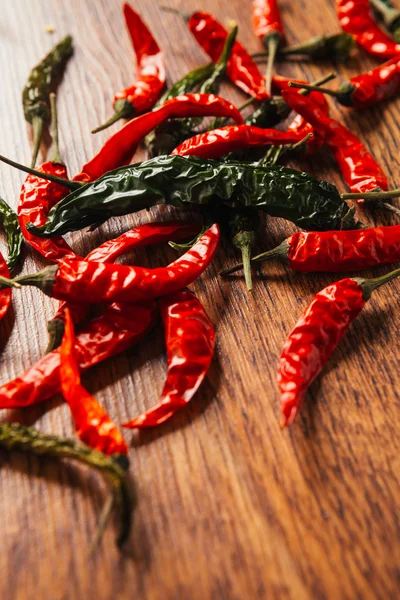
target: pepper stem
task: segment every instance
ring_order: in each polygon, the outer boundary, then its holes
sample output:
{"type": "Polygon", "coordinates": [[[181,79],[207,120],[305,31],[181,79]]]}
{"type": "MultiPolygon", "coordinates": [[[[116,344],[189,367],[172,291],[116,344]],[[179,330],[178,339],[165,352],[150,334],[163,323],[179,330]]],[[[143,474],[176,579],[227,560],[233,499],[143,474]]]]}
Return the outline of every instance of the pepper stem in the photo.
{"type": "Polygon", "coordinates": [[[15,284],[16,282],[20,286],[32,286],[36,287],[42,291],[47,295],[51,295],[51,291],[54,284],[56,276],[58,272],[59,267],[56,265],[51,265],[36,273],[24,275],[9,281],[15,284]]]}
{"type": "Polygon", "coordinates": [[[251,249],[254,243],[255,236],[254,231],[240,231],[233,239],[233,244],[241,250],[242,258],[242,263],[243,267],[246,286],[250,293],[253,289],[252,275],[251,268],[251,249]]]}
{"type": "Polygon", "coordinates": [[[46,349],[46,354],[51,352],[60,346],[64,335],[65,325],[64,321],[58,318],[54,318],[47,323],[48,336],[48,345],[46,349]]]}
{"type": "MultiPolygon", "coordinates": [[[[331,72],[324,76],[312,82],[311,86],[312,85],[317,87],[317,91],[321,91],[321,87],[320,86],[336,78],[337,75],[335,71],[331,71],[331,72]]],[[[301,87],[301,89],[299,93],[303,95],[307,95],[310,91],[311,90],[306,89],[304,85],[299,87],[301,87]]],[[[289,82],[290,87],[292,82],[289,82]]]]}
{"type": "Polygon", "coordinates": [[[398,43],[400,36],[400,11],[392,6],[388,6],[384,1],[380,0],[370,0],[370,3],[381,16],[383,20],[385,25],[398,43]]]}
{"type": "Polygon", "coordinates": [[[187,13],[178,9],[171,7],[163,5],[159,5],[160,10],[167,12],[172,13],[179,16],[185,20],[187,22],[189,21],[191,17],[191,13],[187,13]]]}
{"type": "MultiPolygon", "coordinates": [[[[281,244],[274,248],[268,251],[255,256],[251,260],[251,264],[267,261],[276,258],[287,258],[290,247],[289,243],[285,239],[281,244]]],[[[239,263],[227,269],[221,271],[220,274],[221,276],[225,276],[236,272],[244,267],[244,261],[241,263],[239,263]]]]}
{"type": "Polygon", "coordinates": [[[396,189],[388,191],[367,192],[361,193],[346,193],[340,195],[343,200],[355,200],[359,199],[372,200],[383,200],[400,197],[400,188],[396,188],[396,189]]]}
{"type": "Polygon", "coordinates": [[[99,132],[107,128],[116,122],[121,119],[131,119],[135,114],[135,110],[131,102],[127,99],[123,99],[115,102],[114,106],[115,112],[106,122],[91,131],[92,134],[99,132]]]}
{"type": "Polygon", "coordinates": [[[376,278],[370,279],[354,278],[354,282],[355,281],[362,287],[363,291],[363,296],[364,300],[369,300],[373,292],[381,286],[394,279],[400,276],[400,267],[382,276],[376,278]]]}
{"type": "Polygon", "coordinates": [[[268,94],[271,94],[271,84],[273,72],[273,68],[275,61],[279,45],[281,41],[281,36],[278,32],[274,32],[274,33],[267,36],[264,43],[266,43],[268,51],[268,59],[265,78],[265,86],[268,94]]]}
{"type": "Polygon", "coordinates": [[[310,91],[316,91],[330,95],[336,98],[339,94],[337,91],[311,84],[304,83],[304,84],[299,83],[291,81],[288,84],[289,87],[298,88],[310,91]]]}
{"type": "Polygon", "coordinates": [[[21,285],[12,279],[9,279],[2,276],[0,276],[0,289],[5,288],[19,288],[22,286],[21,285]]]}
{"type": "Polygon", "coordinates": [[[19,170],[35,176],[39,178],[54,182],[63,186],[73,191],[82,187],[82,185],[86,185],[85,183],[74,181],[39,171],[35,169],[26,166],[20,163],[14,161],[0,154],[0,162],[3,162],[19,170]]]}
{"type": "Polygon", "coordinates": [[[44,121],[42,117],[38,116],[34,116],[32,120],[33,136],[33,146],[31,162],[31,168],[34,168],[36,163],[39,150],[42,138],[44,127],[44,121]]]}
{"type": "Polygon", "coordinates": [[[64,164],[59,151],[59,139],[58,122],[56,102],[56,94],[51,92],[50,97],[51,123],[51,130],[53,141],[53,151],[52,158],[50,159],[52,163],[63,165],[64,164]]]}
{"type": "Polygon", "coordinates": [[[398,216],[400,216],[400,209],[399,209],[391,204],[380,200],[375,200],[374,204],[377,208],[381,208],[389,211],[397,215],[398,216]]]}

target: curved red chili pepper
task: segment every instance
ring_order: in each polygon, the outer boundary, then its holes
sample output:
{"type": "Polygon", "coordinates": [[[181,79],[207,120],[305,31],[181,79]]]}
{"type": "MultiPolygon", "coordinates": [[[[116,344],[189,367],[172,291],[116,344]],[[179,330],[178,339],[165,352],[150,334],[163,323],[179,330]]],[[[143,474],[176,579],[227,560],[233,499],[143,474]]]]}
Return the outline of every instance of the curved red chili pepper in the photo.
{"type": "Polygon", "coordinates": [[[369,0],[336,0],[336,6],[338,18],[341,26],[345,32],[353,35],[358,45],[372,55],[388,59],[400,54],[400,44],[396,44],[375,22],[371,11],[369,0]]]}
{"type": "Polygon", "coordinates": [[[80,371],[75,353],[76,343],[73,323],[68,309],[66,308],[65,331],[62,343],[60,347],[60,377],[62,394],[70,409],[78,436],[88,446],[107,455],[122,454],[128,454],[128,449],[121,433],[105,411],[81,384],[80,371]]]}
{"type": "Polygon", "coordinates": [[[86,181],[95,180],[107,172],[129,163],[136,151],[138,145],[143,138],[156,127],[168,119],[175,118],[206,116],[221,116],[231,118],[237,123],[243,123],[243,119],[239,111],[228,101],[213,94],[188,94],[173,98],[157,109],[151,112],[133,119],[108,139],[97,154],[87,163],[82,168],[82,172],[75,176],[74,180],[86,181]]]}
{"type": "Polygon", "coordinates": [[[147,428],[161,424],[173,416],[178,410],[187,405],[200,386],[209,369],[214,351],[215,331],[202,305],[192,292],[185,290],[160,299],[160,304],[165,333],[168,362],[168,373],[159,404],[145,413],[122,426],[129,428],[147,428]]]}
{"type": "MultiPolygon", "coordinates": [[[[232,49],[227,69],[227,76],[241,89],[248,94],[260,100],[265,100],[269,98],[269,94],[265,88],[265,82],[257,66],[251,57],[242,45],[236,41],[232,49]]],[[[213,62],[217,62],[220,56],[228,34],[226,30],[211,14],[201,11],[197,11],[192,14],[188,23],[189,28],[199,44],[210,57],[213,62]]]]}
{"type": "Polygon", "coordinates": [[[153,107],[160,96],[166,80],[165,67],[163,54],[151,33],[137,12],[135,12],[129,4],[125,3],[123,9],[125,20],[137,58],[137,81],[131,86],[115,94],[114,101],[126,99],[132,104],[136,114],[140,114],[149,110],[153,107]]]}
{"type": "Polygon", "coordinates": [[[283,38],[284,34],[283,25],[280,16],[277,0],[253,0],[252,7],[252,18],[253,28],[256,34],[261,40],[273,32],[278,32],[283,38]]]}
{"type": "Polygon", "coordinates": [[[300,409],[307,388],[320,372],[332,353],[347,331],[351,323],[359,314],[366,302],[363,296],[363,289],[357,282],[351,279],[344,279],[327,287],[316,295],[297,323],[284,345],[279,364],[277,381],[281,394],[281,403],[282,423],[283,427],[292,423],[300,409]]]}
{"type": "Polygon", "coordinates": [[[56,267],[49,267],[37,274],[24,276],[15,279],[22,285],[34,285],[52,297],[84,304],[98,304],[104,302],[122,302],[135,303],[173,293],[185,287],[195,281],[204,271],[212,260],[218,245],[220,234],[219,226],[214,223],[187,252],[167,267],[152,269],[119,264],[115,265],[81,260],[64,260],[56,267]]]}
{"type": "MultiPolygon", "coordinates": [[[[8,311],[11,304],[11,288],[0,290],[0,321],[4,318],[8,311]]],[[[2,254],[0,252],[0,275],[6,278],[10,278],[10,274],[9,269],[5,260],[2,254]]]]}
{"type": "Polygon", "coordinates": [[[329,117],[315,104],[310,99],[299,94],[288,91],[283,91],[282,96],[291,108],[303,116],[313,127],[317,133],[331,149],[347,184],[352,192],[366,192],[378,188],[388,190],[388,182],[382,170],[357,137],[341,124],[329,117]]]}
{"type": "MultiPolygon", "coordinates": [[[[84,371],[110,357],[122,352],[141,340],[154,323],[157,313],[157,304],[152,301],[148,301],[144,304],[119,304],[115,303],[105,309],[104,313],[83,326],[77,335],[75,349],[79,370],[84,371]]],[[[57,393],[60,389],[60,354],[58,349],[46,355],[19,377],[0,387],[0,408],[21,408],[42,402],[57,393]]]]}
{"type": "Polygon", "coordinates": [[[272,129],[264,129],[253,126],[245,125],[240,125],[236,126],[229,126],[201,133],[185,141],[176,148],[172,153],[184,156],[195,156],[212,159],[217,159],[231,152],[251,147],[257,146],[291,144],[300,141],[305,137],[301,130],[283,131],[272,129]]]}
{"type": "MultiPolygon", "coordinates": [[[[47,219],[49,210],[58,202],[69,193],[68,189],[58,184],[41,179],[33,175],[28,175],[22,186],[18,208],[18,220],[24,237],[27,242],[44,257],[52,261],[56,261],[66,258],[74,258],[79,257],[61,237],[49,239],[45,239],[34,235],[27,230],[26,225],[30,222],[37,226],[43,225],[47,219]]],[[[67,170],[65,165],[46,162],[40,166],[38,170],[50,174],[67,179],[67,170]]]]}

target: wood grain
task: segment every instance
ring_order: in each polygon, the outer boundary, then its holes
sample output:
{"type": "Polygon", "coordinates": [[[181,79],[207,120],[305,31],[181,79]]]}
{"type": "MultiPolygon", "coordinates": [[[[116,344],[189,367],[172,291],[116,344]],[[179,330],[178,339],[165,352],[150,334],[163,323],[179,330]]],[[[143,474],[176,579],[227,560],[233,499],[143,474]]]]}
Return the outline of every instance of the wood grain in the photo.
{"type": "MultiPolygon", "coordinates": [[[[191,405],[165,426],[132,438],[132,472],[137,485],[139,502],[131,545],[123,556],[114,547],[112,526],[107,529],[100,551],[92,558],[87,553],[105,491],[98,476],[74,465],[33,459],[17,454],[2,457],[0,496],[0,599],[9,600],[129,599],[164,600],[340,599],[399,598],[400,578],[399,463],[400,441],[398,341],[400,281],[380,289],[353,327],[308,395],[301,417],[289,431],[281,432],[278,425],[278,394],[275,382],[276,363],[285,337],[314,293],[331,281],[332,276],[293,274],[271,263],[257,280],[253,296],[247,296],[241,278],[223,282],[216,273],[238,257],[225,245],[207,274],[193,286],[217,327],[217,351],[210,375],[191,405]]],[[[134,60],[122,18],[120,0],[2,0],[0,59],[3,91],[0,95],[1,152],[26,163],[30,156],[29,130],[21,114],[20,93],[30,68],[64,33],[73,33],[76,52],[58,93],[62,154],[72,174],[96,151],[109,132],[91,136],[90,129],[110,114],[112,93],[132,80],[134,60]],[[44,32],[48,23],[56,27],[53,35],[44,32]]],[[[119,423],[155,403],[163,381],[165,361],[162,333],[159,329],[132,351],[98,366],[84,377],[84,382],[119,423]]],[[[14,377],[43,355],[46,343],[46,323],[56,305],[36,290],[26,288],[14,297],[14,314],[0,324],[0,336],[5,347],[0,357],[1,381],[14,377]]],[[[391,185],[398,185],[399,102],[395,101],[360,114],[331,104],[333,114],[358,133],[388,173],[391,185]]],[[[166,52],[170,82],[206,60],[179,18],[161,13],[155,1],[135,0],[134,7],[140,10],[166,52]]],[[[339,30],[332,1],[280,1],[289,41],[296,42],[318,33],[339,30]]],[[[74,435],[69,413],[58,397],[42,406],[24,411],[4,413],[2,417],[37,425],[42,431],[74,435]]],[[[205,0],[200,5],[222,19],[233,18],[240,23],[240,38],[252,52],[260,49],[251,29],[249,2],[205,0]]],[[[137,223],[153,220],[160,213],[153,212],[111,221],[93,234],[77,233],[68,237],[79,253],[137,223]]],[[[345,188],[328,153],[321,153],[304,168],[345,188]]],[[[312,80],[332,67],[298,62],[279,65],[280,73],[312,80]]],[[[293,230],[286,222],[270,219],[260,240],[259,249],[273,246],[293,230]]],[[[23,176],[1,165],[1,193],[15,206],[23,176]]],[[[338,68],[340,81],[374,64],[358,51],[345,65],[338,68]]],[[[173,250],[138,252],[136,260],[151,266],[173,258],[173,250]]],[[[44,263],[27,250],[24,273],[41,267],[44,263]]],[[[166,4],[190,10],[198,7],[198,1],[163,0],[166,4]]],[[[244,98],[228,84],[223,93],[239,104],[244,98]]],[[[373,215],[377,223],[391,222],[385,215],[373,215]]]]}

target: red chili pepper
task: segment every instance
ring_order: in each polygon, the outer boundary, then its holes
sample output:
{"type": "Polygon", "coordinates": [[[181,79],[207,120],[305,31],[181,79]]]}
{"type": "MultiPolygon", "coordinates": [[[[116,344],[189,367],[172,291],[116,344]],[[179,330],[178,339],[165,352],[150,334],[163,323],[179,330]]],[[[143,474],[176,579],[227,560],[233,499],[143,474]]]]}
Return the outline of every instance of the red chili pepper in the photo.
{"type": "Polygon", "coordinates": [[[95,180],[107,172],[129,163],[136,151],[138,144],[149,132],[168,119],[173,118],[195,117],[200,116],[219,116],[231,118],[238,124],[243,124],[243,119],[239,111],[228,101],[213,94],[187,94],[171,99],[159,108],[151,112],[133,119],[107,140],[99,152],[87,163],[83,167],[81,173],[74,177],[74,180],[86,181],[95,180]]]}
{"type": "Polygon", "coordinates": [[[301,406],[307,388],[320,372],[332,353],[346,333],[352,321],[356,318],[375,289],[398,276],[400,272],[399,269],[375,279],[344,279],[327,287],[316,295],[297,323],[284,345],[279,364],[277,380],[281,395],[282,428],[292,423],[301,406]]]}
{"type": "Polygon", "coordinates": [[[214,223],[184,255],[166,267],[155,269],[149,269],[120,264],[114,265],[88,261],[72,260],[64,260],[56,266],[51,266],[36,274],[19,277],[15,280],[22,285],[34,285],[53,298],[85,304],[96,304],[104,302],[122,302],[135,303],[173,293],[185,287],[196,280],[210,264],[218,245],[220,234],[218,225],[214,223]]]}
{"type": "Polygon", "coordinates": [[[284,31],[282,22],[280,16],[277,0],[253,0],[252,7],[252,14],[253,28],[256,34],[263,42],[268,51],[268,61],[266,81],[266,88],[270,93],[272,74],[272,68],[277,51],[284,38],[284,31]]]}
{"type": "Polygon", "coordinates": [[[186,406],[198,389],[207,373],[213,356],[215,336],[214,329],[202,305],[192,292],[185,290],[160,299],[160,304],[165,333],[168,361],[168,373],[159,404],[145,413],[122,426],[129,428],[144,428],[156,426],[171,418],[177,411],[186,406]]]}
{"type": "MultiPolygon", "coordinates": [[[[68,189],[58,184],[41,179],[33,175],[29,175],[22,186],[18,210],[18,218],[22,233],[27,242],[44,257],[52,261],[56,261],[66,258],[74,258],[78,256],[61,237],[46,239],[36,236],[29,232],[26,227],[26,223],[32,223],[37,226],[43,225],[47,220],[49,210],[58,202],[69,193],[68,189]]],[[[67,171],[65,165],[51,162],[46,162],[40,166],[38,170],[50,174],[67,179],[67,171]]]]}
{"type": "MultiPolygon", "coordinates": [[[[270,96],[265,87],[265,82],[257,66],[251,57],[242,45],[236,41],[233,47],[228,64],[227,73],[228,77],[241,89],[248,94],[260,100],[267,100],[270,96]]],[[[213,62],[217,62],[220,56],[228,34],[226,30],[211,14],[205,12],[195,11],[190,17],[187,25],[199,44],[210,57],[213,62]]]]}
{"type": "MultiPolygon", "coordinates": [[[[253,257],[252,263],[262,262],[276,258],[288,263],[292,270],[304,272],[339,272],[356,271],[400,261],[400,225],[354,230],[349,230],[318,232],[297,232],[288,237],[278,246],[268,251],[253,257]]],[[[244,265],[240,264],[221,272],[224,275],[232,273],[240,269],[244,265]]]]}
{"type": "MultiPolygon", "coordinates": [[[[8,311],[11,304],[11,289],[4,289],[0,291],[0,320],[2,320],[5,316],[8,311]]],[[[10,274],[9,269],[5,260],[2,254],[0,252],[0,274],[2,277],[9,278],[10,274]]]]}
{"type": "Polygon", "coordinates": [[[114,115],[105,123],[91,132],[93,133],[101,131],[122,118],[129,119],[136,115],[144,113],[151,109],[160,97],[166,80],[164,56],[150,31],[137,12],[135,12],[129,4],[125,3],[123,9],[125,19],[137,60],[137,79],[135,83],[122,91],[115,94],[114,99],[114,115]]]}
{"type": "Polygon", "coordinates": [[[353,35],[358,45],[372,55],[388,59],[392,58],[400,53],[400,44],[396,44],[375,22],[371,11],[369,0],[336,0],[336,6],[338,18],[341,26],[345,32],[353,35]]]}
{"type": "Polygon", "coordinates": [[[172,153],[184,156],[196,156],[204,158],[215,159],[219,158],[231,152],[251,147],[257,146],[291,144],[299,141],[304,138],[306,134],[296,130],[288,131],[281,131],[273,129],[264,129],[247,125],[240,125],[236,126],[229,126],[199,134],[185,141],[176,148],[172,153]]]}
{"type": "Polygon", "coordinates": [[[60,349],[60,377],[62,394],[71,411],[78,437],[90,447],[107,455],[122,454],[128,454],[128,449],[121,433],[105,411],[81,384],[80,372],[75,352],[76,342],[73,323],[68,309],[66,309],[65,331],[63,340],[60,349]]]}
{"type": "Polygon", "coordinates": [[[335,120],[327,116],[311,99],[289,91],[283,91],[282,96],[289,106],[304,117],[313,127],[317,133],[331,149],[347,184],[352,192],[366,192],[376,189],[388,190],[388,182],[382,170],[357,137],[346,128],[335,120]]]}
{"type": "Polygon", "coordinates": [[[316,90],[334,97],[345,106],[361,109],[371,107],[400,94],[400,57],[396,56],[383,64],[367,72],[352,78],[341,86],[338,90],[333,90],[319,86],[317,87],[307,84],[296,83],[291,82],[291,87],[300,87],[300,85],[306,89],[316,90]]]}
{"type": "MultiPolygon", "coordinates": [[[[140,341],[154,323],[157,313],[156,302],[148,301],[143,304],[119,304],[115,303],[105,309],[102,315],[92,320],[81,328],[76,338],[75,351],[80,371],[83,371],[102,361],[123,351],[140,341]]],[[[0,387],[0,408],[21,408],[42,402],[57,393],[60,389],[60,355],[59,349],[47,354],[21,376],[0,387]]]]}

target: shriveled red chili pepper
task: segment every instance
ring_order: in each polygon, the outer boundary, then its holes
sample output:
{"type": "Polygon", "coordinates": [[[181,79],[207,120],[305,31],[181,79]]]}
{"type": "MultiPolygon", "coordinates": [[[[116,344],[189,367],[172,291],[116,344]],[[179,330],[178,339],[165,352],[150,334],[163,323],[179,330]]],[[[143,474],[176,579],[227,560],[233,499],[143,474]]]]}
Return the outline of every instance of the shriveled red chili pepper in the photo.
{"type": "Polygon", "coordinates": [[[257,146],[291,144],[295,143],[303,139],[306,134],[296,130],[288,131],[281,131],[273,129],[264,129],[247,125],[239,125],[235,126],[228,126],[201,133],[185,141],[171,153],[183,156],[195,156],[212,159],[219,158],[231,152],[257,146]]]}
{"type": "MultiPolygon", "coordinates": [[[[318,91],[335,97],[339,102],[345,106],[361,109],[371,107],[400,94],[400,55],[395,57],[381,65],[367,72],[352,78],[335,91],[328,88],[320,87],[316,88],[307,84],[301,87],[308,89],[318,89],[318,91]]],[[[299,87],[301,84],[294,83],[291,87],[299,87]]]]}
{"type": "MultiPolygon", "coordinates": [[[[240,43],[236,41],[233,47],[228,64],[227,75],[236,85],[246,93],[260,100],[267,100],[270,96],[265,87],[265,81],[257,66],[247,51],[240,43]]],[[[199,44],[215,63],[217,62],[220,56],[228,34],[226,29],[222,25],[214,16],[208,13],[200,11],[196,11],[187,17],[188,26],[191,32],[199,44]]],[[[174,9],[166,9],[172,12],[179,12],[174,9]]]]}
{"type": "Polygon", "coordinates": [[[107,140],[99,152],[87,163],[83,167],[81,173],[75,176],[73,180],[86,181],[97,179],[107,172],[129,163],[136,151],[139,142],[153,129],[168,119],[173,118],[195,117],[200,116],[222,116],[231,118],[238,124],[243,123],[243,119],[239,111],[228,101],[213,94],[187,94],[171,99],[157,109],[151,112],[133,119],[107,140]]]}
{"type": "Polygon", "coordinates": [[[377,24],[374,19],[371,10],[369,0],[336,0],[336,6],[338,18],[341,26],[345,32],[353,35],[358,45],[362,47],[367,52],[375,56],[387,59],[392,58],[400,53],[400,44],[396,44],[377,24]]]}
{"type": "Polygon", "coordinates": [[[133,85],[115,94],[114,99],[114,114],[107,122],[93,130],[93,134],[106,128],[122,118],[127,119],[146,112],[152,108],[160,97],[166,80],[164,56],[152,34],[140,16],[129,4],[124,3],[123,10],[127,27],[137,59],[137,79],[133,85]]]}
{"type": "Polygon", "coordinates": [[[15,282],[24,285],[33,285],[54,298],[85,304],[96,304],[104,302],[124,302],[135,303],[173,293],[185,287],[197,279],[207,267],[211,261],[218,246],[220,231],[218,225],[214,224],[204,233],[188,252],[166,267],[154,269],[124,265],[115,265],[81,260],[64,260],[56,266],[51,266],[38,273],[17,278],[15,282]]]}
{"type": "Polygon", "coordinates": [[[166,381],[162,391],[160,402],[153,408],[122,426],[129,428],[146,428],[158,425],[171,418],[178,410],[187,405],[200,386],[209,369],[214,351],[215,331],[202,305],[193,293],[187,289],[165,297],[160,300],[161,313],[164,325],[168,362],[168,372],[166,381]]]}
{"type": "MultiPolygon", "coordinates": [[[[268,251],[253,257],[252,264],[277,258],[288,264],[292,270],[304,272],[340,272],[364,270],[375,266],[388,264],[400,261],[400,225],[354,230],[349,230],[318,232],[296,232],[287,238],[278,246],[268,251]]],[[[226,275],[234,272],[243,267],[242,263],[225,270],[221,274],[226,275]]]]}
{"type": "MultiPolygon", "coordinates": [[[[25,240],[44,257],[52,261],[56,261],[66,258],[79,257],[61,237],[46,240],[34,235],[27,230],[26,223],[32,223],[38,226],[43,225],[47,220],[48,214],[51,208],[69,193],[69,189],[56,183],[41,179],[34,175],[28,175],[21,189],[18,210],[18,220],[25,240]]],[[[51,93],[50,98],[53,142],[54,146],[54,152],[51,160],[42,164],[38,169],[39,171],[67,179],[67,170],[60,157],[58,145],[58,133],[55,95],[51,93]]]]}
{"type": "MultiPolygon", "coordinates": [[[[178,242],[196,236],[201,230],[201,223],[177,222],[167,222],[165,223],[153,223],[141,225],[130,230],[118,237],[105,242],[93,250],[87,255],[86,260],[97,262],[112,262],[121,255],[138,248],[170,241],[178,242]]],[[[84,305],[75,303],[72,304],[63,302],[48,326],[50,335],[50,349],[54,349],[59,343],[60,338],[63,331],[63,324],[65,316],[65,309],[68,305],[75,324],[83,320],[87,314],[89,308],[84,305]]]]}
{"type": "Polygon", "coordinates": [[[358,315],[371,295],[373,291],[385,283],[400,275],[400,269],[375,279],[345,279],[328,286],[316,295],[297,323],[284,345],[279,364],[277,380],[281,395],[282,428],[292,423],[301,407],[303,399],[308,387],[320,372],[332,353],[346,333],[351,323],[358,315]]]}
{"type": "MultiPolygon", "coordinates": [[[[4,318],[8,311],[11,304],[11,289],[4,289],[0,291],[0,321],[4,318]]],[[[5,260],[2,254],[0,252],[0,276],[7,278],[9,278],[10,274],[9,269],[5,260]]]]}
{"type": "Polygon", "coordinates": [[[339,167],[347,184],[352,192],[366,192],[378,189],[388,190],[388,183],[386,177],[381,168],[369,153],[359,139],[344,126],[328,116],[315,104],[311,100],[299,94],[283,90],[282,95],[286,102],[312,125],[316,132],[332,150],[339,167]]]}
{"type": "Polygon", "coordinates": [[[268,92],[271,93],[271,87],[272,69],[278,49],[284,38],[284,31],[282,22],[280,16],[277,0],[253,0],[252,7],[252,14],[253,28],[256,34],[263,42],[268,52],[268,62],[266,76],[266,87],[268,92]]]}
{"type": "MultiPolygon", "coordinates": [[[[110,357],[122,352],[141,340],[154,323],[157,313],[157,304],[151,300],[143,304],[121,304],[115,303],[106,308],[103,314],[84,325],[79,331],[76,339],[75,352],[80,371],[84,371],[110,357]]],[[[46,355],[19,377],[0,387],[0,408],[21,408],[42,402],[54,395],[60,390],[60,354],[58,349],[46,355]]]]}
{"type": "Polygon", "coordinates": [[[61,392],[71,411],[78,437],[90,447],[107,455],[128,454],[128,449],[121,433],[106,412],[92,395],[82,386],[76,351],[76,342],[73,322],[68,309],[66,309],[65,331],[62,343],[60,347],[60,370],[61,392]]]}

